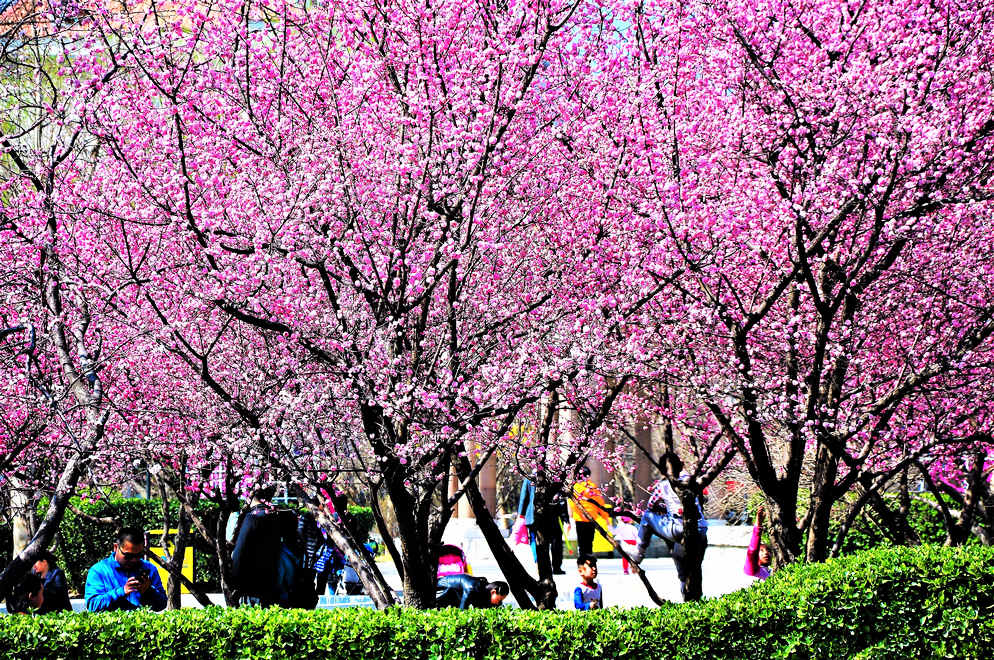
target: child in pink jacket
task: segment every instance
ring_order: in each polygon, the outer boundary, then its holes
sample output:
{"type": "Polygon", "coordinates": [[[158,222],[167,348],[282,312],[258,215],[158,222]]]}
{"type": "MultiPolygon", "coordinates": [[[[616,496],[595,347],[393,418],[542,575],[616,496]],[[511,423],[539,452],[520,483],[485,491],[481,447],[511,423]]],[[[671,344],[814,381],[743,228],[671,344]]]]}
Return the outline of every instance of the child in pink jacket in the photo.
{"type": "Polygon", "coordinates": [[[768,546],[761,542],[762,526],[766,511],[761,507],[758,511],[750,543],[747,550],[747,555],[744,570],[745,574],[763,580],[767,579],[771,575],[770,562],[770,552],[768,546]]]}

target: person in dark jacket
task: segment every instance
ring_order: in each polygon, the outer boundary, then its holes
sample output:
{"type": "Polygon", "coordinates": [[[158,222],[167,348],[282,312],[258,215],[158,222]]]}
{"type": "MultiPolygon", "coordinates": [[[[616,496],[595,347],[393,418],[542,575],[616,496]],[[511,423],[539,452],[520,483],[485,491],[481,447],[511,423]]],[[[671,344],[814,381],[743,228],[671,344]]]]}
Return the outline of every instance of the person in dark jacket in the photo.
{"type": "Polygon", "coordinates": [[[58,567],[56,559],[52,553],[46,550],[39,554],[31,571],[42,580],[44,591],[44,602],[38,613],[45,613],[61,611],[72,611],[72,606],[70,601],[66,579],[62,570],[58,567]]]}
{"type": "Polygon", "coordinates": [[[454,574],[445,576],[438,580],[438,586],[436,594],[436,606],[440,608],[445,607],[457,607],[461,609],[499,607],[510,591],[508,585],[504,581],[489,582],[486,578],[473,576],[466,574],[454,574]]]}
{"type": "MultiPolygon", "coordinates": [[[[298,516],[296,534],[299,546],[299,555],[301,567],[301,574],[297,581],[302,585],[309,585],[314,594],[314,603],[316,606],[317,598],[323,590],[315,590],[315,579],[317,575],[316,565],[321,556],[324,543],[323,534],[313,514],[308,511],[298,516]]],[[[309,595],[307,601],[311,600],[309,595]]]]}
{"type": "Polygon", "coordinates": [[[563,534],[561,523],[569,521],[565,498],[562,494],[560,484],[546,483],[546,491],[552,493],[546,506],[536,507],[536,489],[535,480],[544,480],[544,475],[540,470],[536,475],[523,481],[520,493],[518,507],[518,516],[524,519],[524,523],[528,528],[533,555],[536,562],[540,580],[552,580],[552,576],[565,573],[562,567],[563,555],[563,534]]]}
{"type": "Polygon", "coordinates": [[[314,572],[305,568],[305,541],[299,534],[300,525],[297,513],[290,510],[283,510],[278,512],[281,540],[277,577],[277,603],[283,607],[293,608],[314,609],[318,601],[318,597],[315,591],[314,572]]]}
{"type": "Polygon", "coordinates": [[[29,572],[20,579],[10,592],[7,598],[7,613],[14,614],[40,613],[44,605],[44,593],[42,581],[38,576],[29,572]]]}
{"type": "Polygon", "coordinates": [[[259,605],[265,607],[275,604],[279,601],[278,570],[281,553],[281,532],[279,514],[270,501],[276,490],[271,487],[257,489],[252,495],[249,508],[243,513],[236,530],[234,548],[232,552],[232,580],[235,587],[240,605],[259,605]]]}

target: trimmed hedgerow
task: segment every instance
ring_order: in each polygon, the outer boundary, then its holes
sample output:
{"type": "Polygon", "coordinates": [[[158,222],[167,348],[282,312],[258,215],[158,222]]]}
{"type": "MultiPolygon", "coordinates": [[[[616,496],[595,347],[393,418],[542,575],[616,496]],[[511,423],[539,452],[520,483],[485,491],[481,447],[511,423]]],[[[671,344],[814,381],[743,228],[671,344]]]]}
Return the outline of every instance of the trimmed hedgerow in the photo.
{"type": "Polygon", "coordinates": [[[589,612],[527,612],[505,608],[497,611],[419,611],[397,608],[382,612],[361,609],[308,612],[296,610],[225,609],[187,610],[166,613],[82,614],[37,617],[19,616],[0,619],[0,657],[75,657],[84,649],[89,657],[238,658],[662,658],[826,658],[987,657],[994,642],[994,548],[959,549],[920,547],[874,550],[820,564],[794,566],[753,587],[721,598],[690,605],[671,604],[657,609],[609,610],[589,612]]]}
{"type": "MultiPolygon", "coordinates": [[[[934,504],[935,498],[931,493],[918,493],[911,501],[911,505],[907,515],[907,523],[915,533],[920,542],[926,544],[930,543],[941,544],[946,540],[946,531],[939,508],[934,504]]],[[[842,553],[847,554],[876,547],[895,545],[870,518],[868,510],[864,510],[863,514],[857,519],[845,537],[842,546],[842,553]]],[[[837,520],[831,524],[831,534],[834,538],[842,522],[837,520]]],[[[979,543],[978,537],[971,535],[967,540],[968,544],[979,543]]],[[[944,496],[946,503],[955,509],[957,505],[949,498],[944,496]]],[[[896,496],[884,495],[885,499],[890,500],[896,496]]],[[[983,525],[983,521],[978,521],[978,525],[983,525]]]]}

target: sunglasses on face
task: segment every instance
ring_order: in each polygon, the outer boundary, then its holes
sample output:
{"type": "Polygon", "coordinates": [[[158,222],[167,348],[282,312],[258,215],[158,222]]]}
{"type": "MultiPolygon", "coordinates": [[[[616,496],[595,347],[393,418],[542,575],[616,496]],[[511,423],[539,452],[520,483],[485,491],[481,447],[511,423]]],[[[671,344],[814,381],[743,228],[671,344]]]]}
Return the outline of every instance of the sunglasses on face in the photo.
{"type": "Polygon", "coordinates": [[[127,552],[119,551],[124,560],[139,560],[143,558],[145,554],[144,551],[140,552],[127,552]]]}

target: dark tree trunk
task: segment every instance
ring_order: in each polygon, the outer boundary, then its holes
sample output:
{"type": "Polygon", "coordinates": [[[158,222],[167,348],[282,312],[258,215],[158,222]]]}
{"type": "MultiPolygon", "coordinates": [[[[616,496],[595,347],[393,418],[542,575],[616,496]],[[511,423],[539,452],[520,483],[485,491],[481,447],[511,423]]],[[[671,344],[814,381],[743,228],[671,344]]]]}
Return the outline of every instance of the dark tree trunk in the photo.
{"type": "Polygon", "coordinates": [[[897,512],[892,511],[885,500],[877,491],[869,495],[867,503],[875,514],[881,527],[892,542],[898,545],[917,545],[920,541],[917,534],[907,521],[910,508],[900,504],[897,512]]]}
{"type": "MultiPolygon", "coordinates": [[[[703,488],[700,493],[694,488],[680,485],[677,489],[683,507],[684,535],[682,542],[684,549],[684,566],[687,578],[683,588],[684,601],[690,602],[702,599],[703,584],[702,565],[707,543],[706,536],[699,532],[699,523],[701,519],[701,513],[698,507],[698,501],[704,503],[703,488]]],[[[671,481],[671,483],[679,484],[679,481],[671,481]]]]}
{"type": "Polygon", "coordinates": [[[345,496],[330,493],[335,509],[338,513],[338,521],[332,518],[327,507],[314,493],[301,492],[315,517],[326,531],[332,543],[344,552],[350,564],[357,573],[367,593],[380,610],[396,604],[393,594],[370,554],[356,532],[349,513],[345,496]]]}
{"type": "Polygon", "coordinates": [[[838,460],[825,444],[820,444],[816,450],[815,463],[815,472],[809,504],[809,523],[806,550],[806,560],[814,562],[824,561],[828,556],[831,514],[835,501],[835,482],[838,472],[838,460]]]}
{"type": "MultiPolygon", "coordinates": [[[[471,480],[466,484],[465,495],[469,502],[478,525],[495,558],[500,569],[508,583],[511,592],[522,609],[534,609],[537,601],[543,609],[553,609],[555,605],[555,592],[550,593],[547,586],[534,579],[527,571],[513,552],[493,518],[493,514],[488,508],[475,480],[471,480]]],[[[469,475],[471,467],[467,458],[461,456],[456,462],[456,470],[460,479],[465,479],[469,475]]]]}
{"type": "Polygon", "coordinates": [[[991,537],[994,532],[994,497],[991,496],[990,488],[985,484],[984,495],[978,509],[978,521],[974,528],[974,533],[978,538],[982,544],[989,546],[994,544],[994,538],[991,537]]]}
{"type": "Polygon", "coordinates": [[[431,547],[427,518],[419,505],[419,501],[404,482],[405,472],[394,466],[389,466],[385,469],[384,486],[396,513],[400,543],[400,550],[402,566],[404,601],[405,606],[421,609],[434,607],[436,589],[435,578],[438,566],[432,566],[431,557],[435,555],[435,550],[431,547]]]}
{"type": "Polygon", "coordinates": [[[929,491],[935,497],[935,507],[940,513],[946,532],[946,545],[953,545],[956,523],[952,513],[947,503],[943,498],[943,494],[941,490],[932,478],[925,466],[919,464],[918,466],[923,479],[929,491]]]}
{"type": "Polygon", "coordinates": [[[153,543],[157,543],[166,558],[162,561],[155,562],[167,570],[169,576],[164,586],[167,599],[167,609],[172,610],[181,609],[181,592],[179,582],[173,577],[174,573],[173,566],[175,562],[175,556],[169,552],[169,534],[171,526],[171,519],[169,507],[169,500],[164,477],[157,476],[154,480],[155,486],[160,500],[161,520],[161,534],[159,539],[148,539],[153,543]]]}
{"type": "Polygon", "coordinates": [[[404,590],[405,606],[421,609],[434,608],[435,600],[437,580],[437,552],[418,543],[418,547],[413,547],[402,537],[401,546],[404,571],[403,586],[404,590]]]}
{"type": "Polygon", "coordinates": [[[767,505],[767,511],[769,515],[769,532],[772,552],[776,566],[784,566],[790,564],[800,556],[802,543],[802,535],[797,523],[797,511],[796,500],[792,493],[788,493],[782,498],[771,498],[769,493],[766,493],[768,498],[767,505]]]}
{"type": "Polygon", "coordinates": [[[382,511],[378,495],[378,489],[374,489],[371,494],[370,501],[372,512],[379,532],[400,578],[404,579],[404,568],[402,558],[391,534],[382,511]]]}
{"type": "Polygon", "coordinates": [[[168,568],[169,576],[166,592],[167,596],[167,609],[178,609],[182,608],[181,597],[181,586],[182,566],[185,553],[190,541],[191,521],[184,508],[180,507],[176,533],[173,537],[173,546],[168,568]]]}
{"type": "MultiPolygon", "coordinates": [[[[233,510],[240,505],[236,498],[223,496],[212,498],[218,506],[217,518],[212,522],[201,517],[195,509],[196,500],[192,501],[184,496],[183,489],[175,491],[180,505],[180,525],[177,529],[184,529],[184,547],[190,546],[194,530],[205,543],[212,548],[214,560],[217,564],[221,591],[228,606],[232,607],[237,605],[237,599],[230,581],[231,559],[230,555],[231,549],[226,539],[228,521],[233,510]]],[[[188,589],[196,595],[188,584],[188,589]]]]}
{"type": "Polygon", "coordinates": [[[57,532],[70,498],[75,493],[75,489],[82,472],[83,458],[77,453],[69,459],[63,470],[45,515],[39,524],[31,540],[23,550],[14,556],[0,574],[0,593],[7,594],[19,579],[29,571],[39,553],[48,548],[57,532]]]}
{"type": "Polygon", "coordinates": [[[203,608],[214,604],[203,590],[199,588],[188,578],[182,574],[182,560],[177,561],[174,556],[168,561],[164,561],[155,554],[148,555],[152,562],[161,567],[169,573],[167,592],[167,609],[179,609],[180,585],[185,586],[203,608]],[[176,586],[176,597],[175,604],[170,603],[170,591],[174,582],[176,586]]]}
{"type": "Polygon", "coordinates": [[[554,548],[562,548],[561,543],[557,544],[554,536],[563,534],[559,524],[559,505],[553,502],[557,495],[561,495],[561,484],[538,478],[535,483],[534,522],[532,530],[536,537],[537,563],[540,590],[536,597],[537,609],[555,609],[555,604],[558,594],[553,575],[556,559],[551,556],[554,548]]]}
{"type": "Polygon", "coordinates": [[[959,519],[950,531],[949,540],[951,545],[964,545],[972,534],[979,507],[982,506],[983,491],[986,484],[986,478],[984,467],[986,456],[985,452],[979,450],[973,454],[973,463],[967,474],[966,488],[962,496],[962,506],[959,519]]]}
{"type": "Polygon", "coordinates": [[[238,604],[234,588],[231,583],[230,579],[232,567],[231,552],[226,536],[228,522],[232,512],[228,507],[222,506],[215,524],[214,545],[219,572],[220,584],[226,606],[235,608],[238,604]]]}

